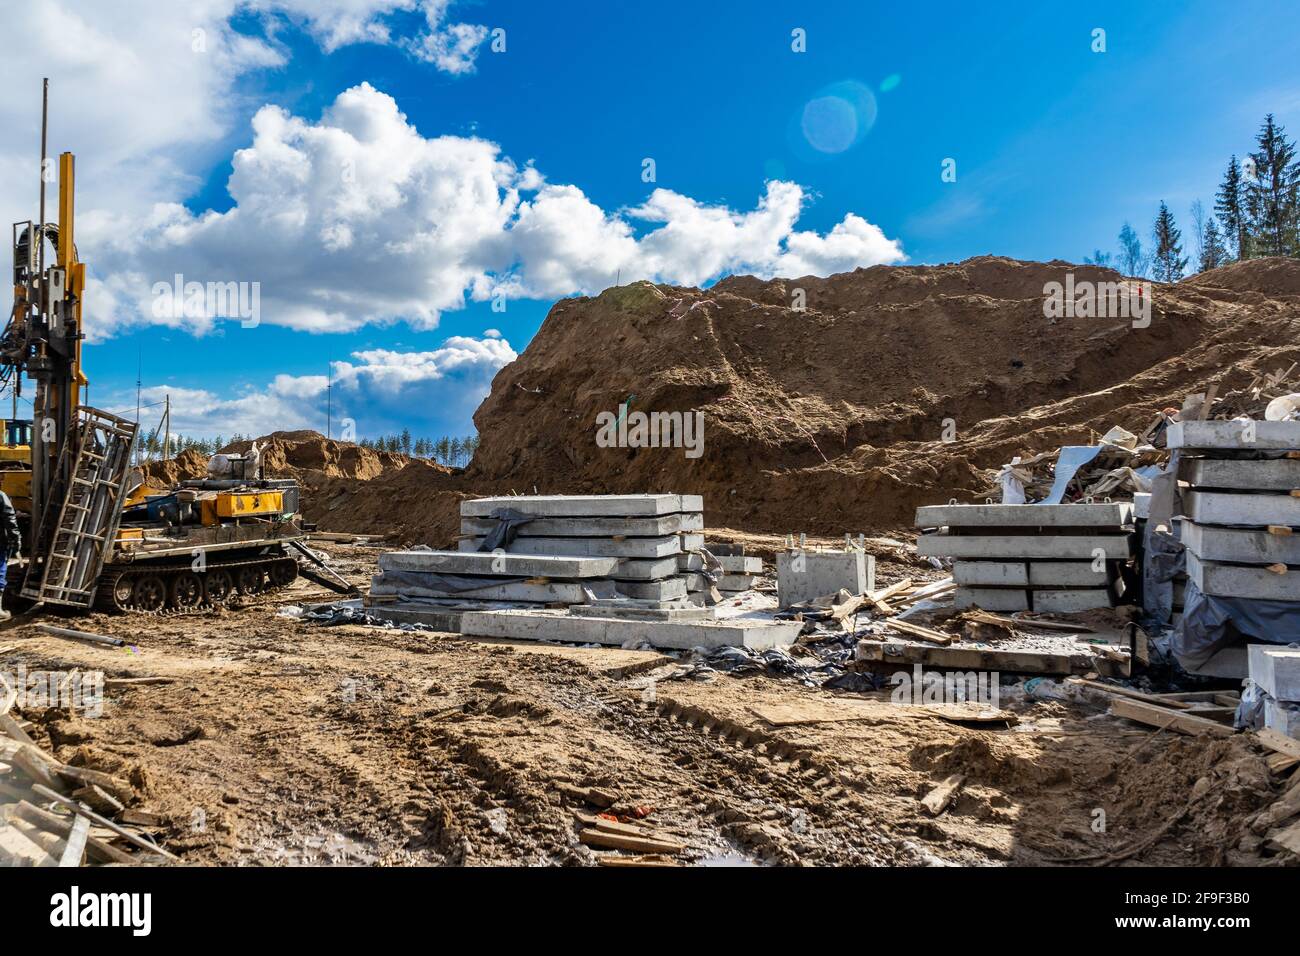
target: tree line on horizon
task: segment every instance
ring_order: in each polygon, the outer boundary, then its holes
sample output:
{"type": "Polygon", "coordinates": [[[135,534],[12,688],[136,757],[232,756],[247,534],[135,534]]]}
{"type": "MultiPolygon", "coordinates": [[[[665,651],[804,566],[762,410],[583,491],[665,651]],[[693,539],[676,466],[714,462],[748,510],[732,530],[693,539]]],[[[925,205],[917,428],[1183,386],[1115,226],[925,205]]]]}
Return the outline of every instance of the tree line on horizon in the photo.
{"type": "MultiPolygon", "coordinates": [[[[407,428],[399,434],[359,439],[356,444],[374,451],[403,455],[407,457],[428,458],[449,467],[462,467],[468,464],[480,443],[478,435],[456,436],[443,436],[437,439],[414,438],[407,428]]],[[[164,437],[154,432],[140,439],[139,452],[143,458],[175,457],[184,451],[191,450],[210,457],[229,445],[253,440],[255,436],[234,433],[228,439],[220,435],[210,438],[204,438],[177,434],[170,436],[171,451],[163,455],[164,437]]]]}
{"type": "Polygon", "coordinates": [[[1207,214],[1199,198],[1190,205],[1195,254],[1184,255],[1181,229],[1163,199],[1151,228],[1152,251],[1148,253],[1130,222],[1125,222],[1118,236],[1120,252],[1113,254],[1099,250],[1084,258],[1084,263],[1117,269],[1128,277],[1150,277],[1159,282],[1176,282],[1188,275],[1188,263],[1195,263],[1191,275],[1238,261],[1271,256],[1300,258],[1300,165],[1295,142],[1287,139],[1285,131],[1270,112],[1256,135],[1256,148],[1240,161],[1232,154],[1215,196],[1214,214],[1207,214]]]}

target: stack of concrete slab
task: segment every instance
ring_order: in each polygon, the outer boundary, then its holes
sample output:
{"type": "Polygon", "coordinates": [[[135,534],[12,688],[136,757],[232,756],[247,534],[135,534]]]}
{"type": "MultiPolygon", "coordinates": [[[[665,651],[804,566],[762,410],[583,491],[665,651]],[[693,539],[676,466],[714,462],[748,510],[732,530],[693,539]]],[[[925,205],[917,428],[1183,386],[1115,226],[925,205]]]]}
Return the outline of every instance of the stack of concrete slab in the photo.
{"type": "Polygon", "coordinates": [[[613,596],[614,588],[606,582],[618,559],[597,557],[568,557],[498,553],[470,553],[455,551],[413,550],[382,553],[378,560],[379,573],[372,577],[370,596],[372,603],[383,603],[382,598],[417,599],[429,601],[495,601],[537,603],[584,603],[596,597],[613,596]]]}
{"type": "Polygon", "coordinates": [[[1248,657],[1249,678],[1262,694],[1264,726],[1296,739],[1300,739],[1300,648],[1275,646],[1266,644],[1250,644],[1248,657]]]}
{"type": "Polygon", "coordinates": [[[1190,487],[1182,492],[1183,512],[1181,540],[1186,549],[1188,578],[1204,595],[1297,603],[1295,613],[1300,616],[1300,422],[1236,421],[1197,421],[1172,424],[1167,434],[1168,448],[1181,450],[1179,479],[1190,487]]]}
{"type": "Polygon", "coordinates": [[[700,559],[699,551],[703,546],[703,500],[699,495],[646,494],[640,495],[548,496],[517,496],[475,499],[462,502],[460,552],[477,552],[503,521],[515,521],[515,536],[498,548],[510,554],[613,558],[612,567],[605,575],[617,593],[634,600],[669,603],[687,598],[692,559],[700,559]]]}
{"type": "Polygon", "coordinates": [[[930,530],[917,540],[918,554],[954,559],[953,578],[958,586],[954,600],[957,607],[977,606],[990,611],[1033,611],[1068,613],[1115,606],[1123,593],[1122,567],[1134,556],[1136,540],[1131,502],[1065,504],[953,504],[918,508],[916,526],[930,530]]]}

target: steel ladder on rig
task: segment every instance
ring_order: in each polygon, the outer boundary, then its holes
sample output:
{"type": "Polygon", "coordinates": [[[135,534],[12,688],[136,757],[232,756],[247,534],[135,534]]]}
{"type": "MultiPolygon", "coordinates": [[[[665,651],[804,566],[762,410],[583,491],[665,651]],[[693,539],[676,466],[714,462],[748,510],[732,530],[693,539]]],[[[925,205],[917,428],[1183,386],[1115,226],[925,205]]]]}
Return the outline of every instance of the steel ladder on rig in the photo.
{"type": "Polygon", "coordinates": [[[68,483],[62,490],[62,499],[48,553],[38,554],[34,547],[31,561],[44,563],[38,585],[28,575],[21,596],[44,603],[86,608],[95,600],[97,583],[112,548],[120,519],[138,424],[88,406],[79,407],[77,428],[61,452],[58,473],[69,475],[68,483]],[[63,465],[70,454],[72,467],[65,472],[63,465]]]}

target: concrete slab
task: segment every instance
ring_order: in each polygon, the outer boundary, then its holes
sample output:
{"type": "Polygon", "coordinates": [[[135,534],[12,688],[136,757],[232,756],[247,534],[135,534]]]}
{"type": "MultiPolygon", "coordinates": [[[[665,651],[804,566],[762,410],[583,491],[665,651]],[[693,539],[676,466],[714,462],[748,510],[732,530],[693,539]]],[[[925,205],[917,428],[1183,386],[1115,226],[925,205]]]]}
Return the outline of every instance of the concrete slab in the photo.
{"type": "Polygon", "coordinates": [[[875,557],[859,551],[841,552],[822,552],[792,551],[777,553],[778,598],[779,606],[785,608],[836,593],[843,589],[854,595],[874,590],[875,557]]]}
{"type": "Polygon", "coordinates": [[[958,608],[976,607],[989,611],[1017,611],[1030,609],[1028,592],[1022,589],[1002,588],[958,587],[954,593],[954,606],[958,608]]]}
{"type": "Polygon", "coordinates": [[[459,633],[461,615],[466,612],[438,608],[427,605],[401,603],[399,604],[370,606],[365,608],[366,613],[374,618],[400,624],[418,624],[428,626],[445,633],[459,633]]]}
{"type": "Polygon", "coordinates": [[[1291,702],[1300,702],[1300,648],[1293,648],[1281,645],[1255,643],[1248,645],[1248,673],[1251,680],[1273,699],[1291,702]]]}
{"type": "Polygon", "coordinates": [[[730,646],[764,650],[793,643],[802,628],[801,622],[759,622],[748,619],[725,619],[709,621],[682,621],[660,622],[604,618],[576,617],[561,611],[503,611],[468,612],[461,617],[461,629],[464,634],[527,640],[631,646],[643,641],[660,648],[686,650],[696,647],[714,648],[730,646]]]}
{"type": "Polygon", "coordinates": [[[1040,527],[1060,526],[1117,528],[1133,521],[1133,505],[1127,502],[1111,503],[1043,504],[965,504],[924,506],[917,509],[915,526],[922,528],[949,526],[1040,527]]]}
{"type": "Polygon", "coordinates": [[[960,586],[981,586],[1004,587],[1013,586],[1026,587],[1029,582],[1028,562],[969,561],[961,560],[953,563],[953,581],[960,586]]]}
{"type": "Polygon", "coordinates": [[[1189,552],[1187,556],[1188,577],[1203,593],[1214,596],[1234,597],[1258,600],[1274,600],[1296,602],[1296,611],[1300,614],[1300,567],[1291,567],[1286,574],[1276,574],[1268,570],[1266,566],[1250,566],[1206,561],[1189,552]]]}
{"type": "Polygon", "coordinates": [[[760,574],[763,570],[763,561],[760,557],[721,555],[716,557],[721,566],[723,571],[732,574],[760,574]]]}
{"type": "Polygon", "coordinates": [[[1267,696],[1264,700],[1264,720],[1265,726],[1294,739],[1300,740],[1300,705],[1292,703],[1278,701],[1267,696]]]}
{"type": "Polygon", "coordinates": [[[1098,571],[1094,562],[1066,562],[1033,562],[1029,567],[1029,582],[1032,587],[1041,588],[1105,587],[1117,573],[1112,563],[1105,564],[1098,571]]]}
{"type": "Polygon", "coordinates": [[[749,590],[757,583],[758,579],[752,575],[736,574],[724,574],[719,576],[717,586],[720,591],[727,592],[741,592],[749,590]]]}
{"type": "Polygon", "coordinates": [[[483,587],[465,591],[455,591],[426,587],[372,583],[370,593],[376,596],[398,596],[408,598],[425,598],[437,600],[512,601],[535,603],[585,603],[595,596],[611,596],[616,593],[614,583],[605,580],[593,581],[588,584],[554,581],[544,584],[517,582],[501,584],[486,578],[483,587]]]}
{"type": "Polygon", "coordinates": [[[678,576],[661,580],[640,582],[632,581],[613,581],[616,592],[627,597],[641,600],[668,601],[684,599],[688,594],[687,584],[684,578],[678,576]]]}
{"type": "Polygon", "coordinates": [[[1282,494],[1264,493],[1251,494],[1197,491],[1183,492],[1183,514],[1190,520],[1204,524],[1260,526],[1277,525],[1300,526],[1300,497],[1282,494]]]}
{"type": "Polygon", "coordinates": [[[626,607],[605,605],[577,605],[569,608],[569,614],[573,616],[658,621],[691,621],[712,620],[716,618],[715,609],[690,606],[657,608],[633,604],[626,607]]]}
{"type": "Polygon", "coordinates": [[[1300,450],[1300,421],[1284,422],[1255,421],[1248,423],[1230,421],[1195,421],[1173,423],[1166,432],[1167,447],[1171,449],[1180,448],[1214,450],[1300,450]]]}
{"type": "Polygon", "coordinates": [[[1032,596],[1033,609],[1037,612],[1060,613],[1075,613],[1100,608],[1111,608],[1114,603],[1108,591],[1103,589],[1052,589],[1034,590],[1032,596]]]}
{"type": "MultiPolygon", "coordinates": [[[[508,553],[520,553],[565,556],[593,556],[655,559],[678,555],[681,551],[681,538],[676,535],[655,537],[629,537],[618,540],[595,537],[518,537],[503,549],[508,553]]],[[[458,551],[477,552],[484,539],[477,537],[459,540],[458,551]]]]}
{"type": "Polygon", "coordinates": [[[1204,560],[1257,564],[1278,563],[1300,565],[1300,534],[1272,534],[1265,530],[1238,529],[1201,525],[1189,520],[1181,523],[1181,541],[1188,550],[1204,560]]]}
{"type": "Polygon", "coordinates": [[[678,556],[677,565],[679,571],[702,571],[705,567],[705,562],[703,556],[694,552],[693,554],[683,554],[678,556]]]}
{"type": "Polygon", "coordinates": [[[1130,534],[1094,535],[957,535],[941,532],[923,534],[917,541],[917,554],[965,558],[1001,559],[1006,558],[1043,559],[1095,559],[1094,551],[1100,551],[1103,558],[1122,560],[1132,556],[1134,545],[1134,536],[1130,534]]]}
{"type": "Polygon", "coordinates": [[[649,517],[703,511],[703,499],[698,495],[656,494],[636,495],[556,496],[524,496],[494,497],[466,500],[461,503],[461,518],[488,518],[495,509],[506,508],[541,517],[649,517]]]}
{"type": "Polygon", "coordinates": [[[611,576],[617,580],[642,581],[653,581],[673,577],[678,573],[676,556],[652,560],[629,559],[620,559],[611,576]]]}
{"type": "Polygon", "coordinates": [[[1199,458],[1189,458],[1182,461],[1178,478],[1197,488],[1207,488],[1289,492],[1300,487],[1300,459],[1280,458],[1276,459],[1242,460],[1199,458]]]}
{"type": "Polygon", "coordinates": [[[588,578],[609,576],[618,563],[618,559],[603,557],[564,557],[502,553],[471,553],[455,551],[396,551],[382,553],[378,559],[379,569],[471,575],[475,574],[562,578],[588,578]]]}
{"type": "MultiPolygon", "coordinates": [[[[520,527],[520,536],[597,537],[611,537],[615,535],[644,536],[651,537],[671,534],[702,532],[704,528],[703,513],[695,512],[646,517],[538,518],[520,527]]],[[[489,518],[461,518],[461,533],[482,536],[493,530],[497,522],[489,518]]]]}
{"type": "Polygon", "coordinates": [[[685,581],[689,592],[698,592],[707,591],[711,585],[709,581],[702,573],[696,572],[688,572],[684,573],[680,573],[679,577],[685,581]]]}
{"type": "Polygon", "coordinates": [[[1133,504],[1134,512],[1134,518],[1138,520],[1144,520],[1149,517],[1151,497],[1151,493],[1143,493],[1139,492],[1134,494],[1133,504]]]}

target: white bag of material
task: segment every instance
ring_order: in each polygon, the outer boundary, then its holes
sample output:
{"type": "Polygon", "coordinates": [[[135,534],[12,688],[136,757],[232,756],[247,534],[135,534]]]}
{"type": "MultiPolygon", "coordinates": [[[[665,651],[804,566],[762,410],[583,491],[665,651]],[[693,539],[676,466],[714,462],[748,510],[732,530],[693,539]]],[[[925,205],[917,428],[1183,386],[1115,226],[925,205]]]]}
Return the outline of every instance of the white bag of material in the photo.
{"type": "Polygon", "coordinates": [[[1300,393],[1293,393],[1288,395],[1281,396],[1271,401],[1265,411],[1264,419],[1268,421],[1289,421],[1300,420],[1300,393]]]}
{"type": "Polygon", "coordinates": [[[1024,486],[1014,473],[1014,466],[1020,463],[1021,459],[1017,456],[1008,464],[1003,466],[999,476],[1002,489],[1002,504],[1026,504],[1026,499],[1024,486]]]}
{"type": "Polygon", "coordinates": [[[231,461],[229,456],[222,454],[218,454],[211,457],[208,463],[207,468],[208,475],[213,478],[222,478],[230,476],[233,470],[231,461]]]}

